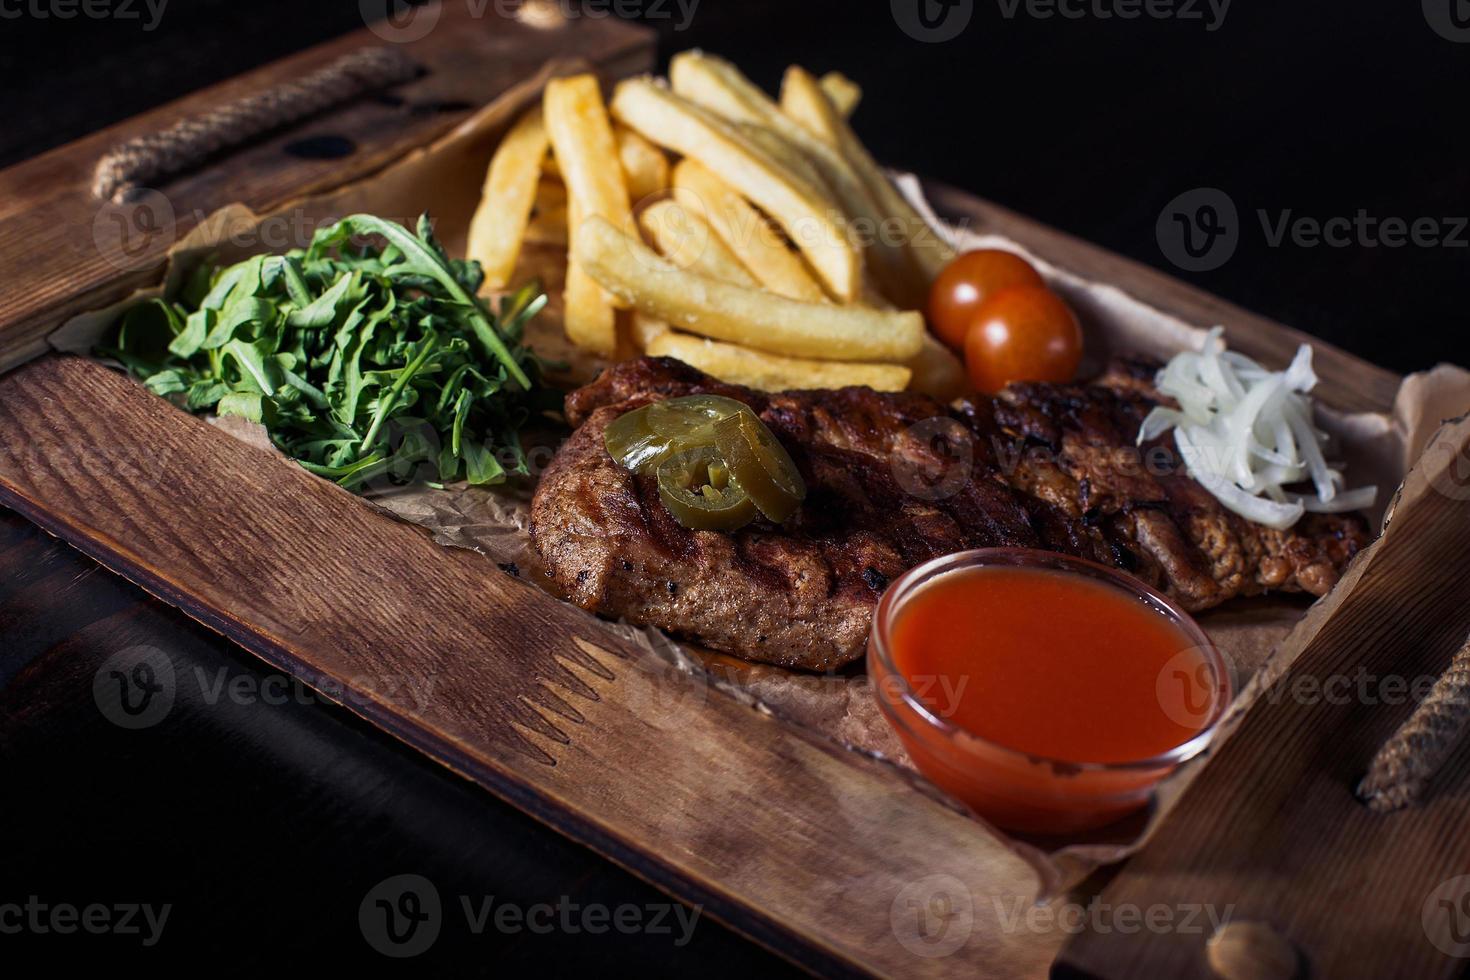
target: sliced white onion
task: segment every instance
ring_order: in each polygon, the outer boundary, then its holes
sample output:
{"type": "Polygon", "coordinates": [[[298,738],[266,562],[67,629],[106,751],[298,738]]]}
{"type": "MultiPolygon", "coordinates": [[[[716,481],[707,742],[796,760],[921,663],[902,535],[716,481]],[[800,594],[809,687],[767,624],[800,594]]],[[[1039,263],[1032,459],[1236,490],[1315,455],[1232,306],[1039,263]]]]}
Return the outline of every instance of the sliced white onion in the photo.
{"type": "Polygon", "coordinates": [[[1309,393],[1317,383],[1310,346],[1302,345],[1285,371],[1271,372],[1247,356],[1225,348],[1222,327],[1209,330],[1200,351],[1177,354],[1156,376],[1156,388],[1179,404],[1179,410],[1157,407],[1144,420],[1137,439],[1141,445],[1171,429],[1188,473],[1230,510],[1250,520],[1279,530],[1292,526],[1305,512],[1332,513],[1367,508],[1377,499],[1375,486],[1343,491],[1343,474],[1328,465],[1324,453],[1328,435],[1314,427],[1309,393]],[[1285,486],[1310,479],[1317,493],[1309,495],[1286,491],[1285,486]]]}
{"type": "Polygon", "coordinates": [[[1292,494],[1286,495],[1290,498],[1302,503],[1307,512],[1324,513],[1340,513],[1364,509],[1372,506],[1376,498],[1376,486],[1367,486],[1337,493],[1330,502],[1324,502],[1315,497],[1292,494]]]}

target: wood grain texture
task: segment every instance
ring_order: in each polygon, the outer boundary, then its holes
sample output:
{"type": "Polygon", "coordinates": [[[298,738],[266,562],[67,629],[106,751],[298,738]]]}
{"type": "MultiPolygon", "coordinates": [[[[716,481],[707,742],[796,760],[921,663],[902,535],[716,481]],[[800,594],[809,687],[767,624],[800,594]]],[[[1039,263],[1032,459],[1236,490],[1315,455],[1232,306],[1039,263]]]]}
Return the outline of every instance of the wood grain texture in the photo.
{"type": "Polygon", "coordinates": [[[1314,367],[1322,382],[1314,394],[1324,403],[1343,411],[1383,412],[1390,409],[1402,378],[1393,372],[1371,364],[1321,340],[1242,309],[1168,275],[946,185],[926,184],[926,190],[937,213],[952,220],[961,219],[970,231],[1004,235],[1014,239],[1044,259],[1083,278],[1112,285],[1188,323],[1203,327],[1225,324],[1231,346],[1268,364],[1288,364],[1302,342],[1314,347],[1314,367]]]}
{"type": "Polygon", "coordinates": [[[49,355],[0,380],[0,501],[274,665],[340,696],[344,705],[420,750],[795,961],[815,969],[909,976],[1042,974],[1063,938],[1057,930],[1008,927],[1005,912],[1024,907],[1036,885],[1031,870],[979,825],[919,791],[892,769],[780,724],[693,680],[642,659],[589,618],[499,571],[481,555],[437,546],[418,528],[397,522],[295,465],[244,445],[91,361],[49,355]],[[973,897],[973,926],[963,947],[946,957],[919,956],[899,940],[894,917],[914,914],[914,890],[941,874],[973,897]]]}
{"type": "Polygon", "coordinates": [[[427,71],[421,78],[275,132],[249,146],[224,154],[203,168],[164,182],[128,206],[94,200],[89,190],[94,164],[106,150],[126,139],[163,129],[183,117],[306,75],[350,50],[388,43],[366,28],[177,100],[0,172],[0,267],[7,271],[7,287],[0,291],[0,371],[46,351],[44,337],[70,315],[109,304],[158,279],[165,251],[209,214],[230,203],[242,203],[261,215],[296,197],[363,177],[444,133],[501,92],[531,76],[552,56],[583,57],[610,78],[652,67],[653,33],[614,17],[577,18],[554,30],[538,30],[497,14],[497,5],[448,3],[432,32],[404,47],[427,71]],[[327,138],[345,141],[346,157],[305,155],[292,147],[327,138]]]}
{"type": "MultiPolygon", "coordinates": [[[[1426,456],[1427,469],[1411,476],[1424,493],[1394,511],[1392,529],[1351,571],[1357,586],[1318,630],[1295,663],[1269,688],[1177,806],[1154,840],[1104,890],[1098,899],[1106,907],[1210,907],[1236,921],[1265,922],[1293,944],[1314,977],[1462,977],[1467,960],[1446,954],[1470,927],[1465,911],[1470,882],[1437,894],[1439,886],[1470,871],[1470,746],[1461,746],[1434,780],[1423,806],[1379,815],[1357,801],[1353,790],[1379,746],[1411,712],[1470,630],[1470,484],[1470,421],[1462,420],[1452,431],[1451,451],[1426,456]]],[[[1095,928],[1078,937],[1064,952],[1068,970],[1106,977],[1209,976],[1204,933],[1141,930],[1131,935],[1095,928]]]]}

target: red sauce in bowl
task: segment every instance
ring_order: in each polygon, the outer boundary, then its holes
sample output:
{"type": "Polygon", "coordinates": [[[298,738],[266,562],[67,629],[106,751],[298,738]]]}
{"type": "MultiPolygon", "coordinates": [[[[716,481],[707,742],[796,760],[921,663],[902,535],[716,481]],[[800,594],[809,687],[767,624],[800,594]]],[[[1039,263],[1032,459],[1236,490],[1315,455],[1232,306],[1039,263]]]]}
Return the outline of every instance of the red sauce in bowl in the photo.
{"type": "Polygon", "coordinates": [[[1108,823],[1146,804],[1154,786],[1180,762],[1204,748],[1231,695],[1225,662],[1188,616],[1140,582],[1117,571],[1066,556],[1015,549],[992,549],[949,556],[914,570],[893,583],[879,607],[870,644],[869,670],[884,710],[922,772],[984,816],[1009,829],[1042,834],[1067,833],[1108,823]]]}

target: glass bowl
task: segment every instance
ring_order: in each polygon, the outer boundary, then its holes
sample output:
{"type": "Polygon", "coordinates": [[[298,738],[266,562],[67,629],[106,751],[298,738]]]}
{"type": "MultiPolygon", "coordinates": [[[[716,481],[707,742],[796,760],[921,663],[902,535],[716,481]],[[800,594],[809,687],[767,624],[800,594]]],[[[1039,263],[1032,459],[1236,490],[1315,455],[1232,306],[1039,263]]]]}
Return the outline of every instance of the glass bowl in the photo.
{"type": "MultiPolygon", "coordinates": [[[[1232,699],[1234,686],[1228,663],[1194,621],[1173,602],[1130,575],[1087,560],[1031,549],[998,548],[967,551],[938,558],[907,572],[890,584],[877,607],[868,644],[867,669],[881,710],[896,731],[921,774],[990,822],[1009,831],[1048,836],[1074,834],[1108,825],[1146,806],[1158,782],[1209,746],[1232,699]],[[1098,581],[1167,618],[1187,638],[1198,663],[1209,672],[1197,680],[1214,697],[1207,704],[1181,689],[1177,703],[1160,702],[1165,712],[1193,712],[1188,724],[1199,732],[1189,740],[1156,757],[1122,762],[1082,762],[1036,756],[968,732],[937,713],[916,694],[912,683],[896,668],[889,641],[896,618],[909,598],[934,580],[963,569],[1010,567],[1053,570],[1098,581]]],[[[1173,697],[1161,671],[1158,697],[1173,697]]],[[[976,638],[977,661],[983,664],[984,636],[976,638]]]]}

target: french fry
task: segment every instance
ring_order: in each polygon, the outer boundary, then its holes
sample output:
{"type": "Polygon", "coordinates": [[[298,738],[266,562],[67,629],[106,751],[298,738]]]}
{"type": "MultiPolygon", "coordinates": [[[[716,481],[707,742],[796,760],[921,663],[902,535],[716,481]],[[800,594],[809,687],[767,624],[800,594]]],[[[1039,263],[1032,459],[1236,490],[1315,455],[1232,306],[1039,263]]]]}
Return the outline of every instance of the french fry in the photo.
{"type": "Polygon", "coordinates": [[[567,266],[563,318],[565,332],[574,345],[611,357],[617,349],[616,312],[607,299],[606,293],[576,260],[570,260],[567,266]]]}
{"type": "Polygon", "coordinates": [[[639,213],[638,222],[646,238],[652,241],[662,255],[681,268],[750,289],[760,288],[760,284],[705,220],[691,213],[675,200],[666,199],[654,203],[639,213]]]}
{"type": "Polygon", "coordinates": [[[775,220],[804,254],[828,291],[845,302],[857,296],[861,277],[860,257],[845,233],[841,216],[832,214],[824,191],[788,171],[726,120],[644,78],[626,80],[618,86],[611,105],[614,116],[655,143],[698,161],[775,220]]]}
{"type": "Polygon", "coordinates": [[[667,190],[670,177],[670,164],[665,153],[634,131],[623,126],[615,126],[615,133],[619,154],[630,199],[636,203],[667,190]]]}
{"type": "Polygon", "coordinates": [[[783,81],[783,97],[788,88],[793,92],[793,101],[802,107],[802,120],[814,134],[830,131],[835,137],[842,156],[859,175],[885,217],[901,223],[907,252],[923,277],[925,289],[954,257],[954,252],[899,193],[813,77],[799,66],[790,66],[783,81]]]}
{"type": "Polygon", "coordinates": [[[787,356],[870,362],[902,363],[920,353],[925,330],[922,316],[915,312],[885,312],[854,306],[802,303],[761,290],[741,287],[682,270],[599,216],[590,216],[577,227],[573,247],[575,261],[605,288],[618,294],[639,310],[677,328],[787,356]]]}
{"type": "Polygon", "coordinates": [[[969,391],[969,384],[964,365],[954,353],[933,335],[926,332],[923,345],[918,355],[905,364],[913,372],[909,387],[913,390],[931,396],[946,404],[969,391]]]}
{"type": "Polygon", "coordinates": [[[820,86],[839,113],[845,118],[851,118],[861,101],[863,94],[861,86],[840,72],[833,71],[823,75],[819,82],[820,86]]]}
{"type": "Polygon", "coordinates": [[[742,134],[787,170],[806,182],[813,188],[820,191],[830,206],[837,207],[837,202],[828,191],[828,186],[817,168],[805,157],[800,149],[790,143],[776,131],[757,123],[740,122],[734,124],[742,134]]]}
{"type": "Polygon", "coordinates": [[[539,106],[523,114],[507,134],[494,154],[486,175],[479,204],[468,230],[467,256],[482,263],[486,288],[503,289],[508,285],[516,264],[536,197],[542,164],[547,155],[549,143],[539,106]]]}
{"type": "MultiPolygon", "coordinates": [[[[927,285],[902,244],[883,228],[883,210],[860,175],[834,144],[825,143],[817,133],[782,111],[782,107],[729,62],[694,50],[676,55],[670,64],[671,82],[676,92],[739,123],[762,125],[775,132],[786,144],[799,152],[819,174],[844,214],[850,243],[862,234],[864,257],[881,291],[909,309],[920,305],[927,285]]],[[[854,297],[837,297],[847,302],[854,297]]]]}
{"type": "Polygon", "coordinates": [[[670,332],[652,339],[645,349],[649,355],[674,357],[722,381],[768,391],[865,386],[880,391],[901,391],[909,385],[910,369],[899,365],[855,363],[794,358],[770,354],[733,344],[670,332]]]}
{"type": "Polygon", "coordinates": [[[739,194],[699,164],[685,159],[675,166],[673,173],[674,197],[687,211],[706,220],[721,239],[764,287],[783,296],[806,302],[820,302],[826,299],[826,294],[799,257],[767,225],[764,217],[739,194]]]}
{"type": "MultiPolygon", "coordinates": [[[[625,233],[635,233],[629,198],[621,167],[607,165],[618,158],[618,149],[596,75],[586,74],[549,81],[543,99],[544,123],[568,192],[570,225],[569,232],[574,254],[583,224],[596,217],[609,221],[625,233]]],[[[567,335],[576,345],[611,355],[617,346],[615,319],[611,307],[617,303],[611,295],[604,297],[605,312],[593,300],[593,290],[573,258],[569,258],[564,323],[567,335]]]]}
{"type": "Polygon", "coordinates": [[[783,112],[839,154],[841,150],[841,138],[837,122],[842,116],[828,93],[803,70],[798,70],[797,66],[791,66],[784,74],[780,94],[780,105],[783,112]]]}
{"type": "Polygon", "coordinates": [[[639,350],[646,353],[658,338],[671,332],[667,323],[636,310],[632,310],[629,315],[629,333],[632,341],[639,350]]]}

